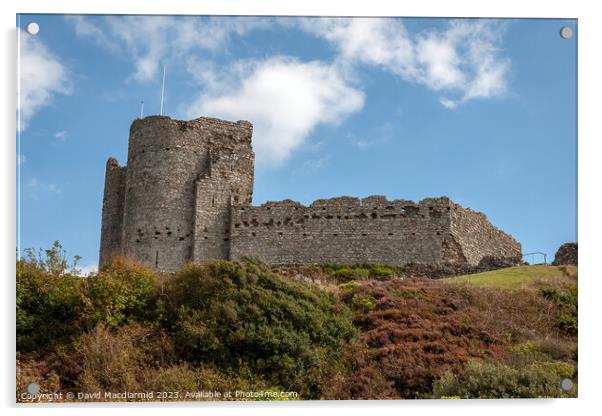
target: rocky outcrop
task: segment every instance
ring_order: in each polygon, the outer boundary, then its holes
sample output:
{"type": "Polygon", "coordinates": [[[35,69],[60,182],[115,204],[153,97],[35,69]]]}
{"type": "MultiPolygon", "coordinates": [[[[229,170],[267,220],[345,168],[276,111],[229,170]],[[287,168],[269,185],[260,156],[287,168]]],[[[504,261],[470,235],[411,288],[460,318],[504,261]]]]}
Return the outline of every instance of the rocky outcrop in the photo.
{"type": "Polygon", "coordinates": [[[556,253],[554,258],[553,265],[578,265],[578,243],[565,243],[560,246],[556,253]]]}

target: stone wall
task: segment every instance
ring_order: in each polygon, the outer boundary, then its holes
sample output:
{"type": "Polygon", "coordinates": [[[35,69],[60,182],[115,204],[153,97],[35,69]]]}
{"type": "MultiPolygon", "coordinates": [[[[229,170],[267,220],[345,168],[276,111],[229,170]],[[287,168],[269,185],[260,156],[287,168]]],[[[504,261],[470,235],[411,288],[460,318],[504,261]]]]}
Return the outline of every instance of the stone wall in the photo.
{"type": "MultiPolygon", "coordinates": [[[[219,215],[224,216],[227,211],[217,193],[211,198],[215,189],[227,189],[223,198],[230,202],[230,197],[248,204],[252,193],[253,163],[251,144],[251,125],[247,122],[229,122],[207,118],[201,118],[189,121],[180,121],[161,116],[152,116],[133,121],[130,132],[127,169],[123,179],[124,183],[121,223],[115,220],[118,204],[109,201],[103,208],[103,229],[121,228],[120,238],[110,233],[103,234],[101,248],[100,265],[104,264],[110,257],[106,253],[117,253],[163,271],[173,271],[195,258],[196,241],[200,238],[197,228],[206,226],[198,223],[198,211],[211,214],[207,209],[213,200],[221,210],[219,215]],[[237,178],[224,181],[226,168],[230,178],[237,178]],[[243,155],[246,162],[235,165],[243,155]]],[[[106,189],[113,189],[115,181],[111,175],[106,184],[106,189]]],[[[223,222],[220,227],[222,233],[226,232],[228,224],[223,222]]],[[[219,251],[208,253],[223,257],[224,251],[219,251]]],[[[210,243],[214,247],[217,240],[213,238],[210,243]]]]}
{"type": "Polygon", "coordinates": [[[301,264],[329,262],[346,264],[361,263],[386,264],[439,264],[476,265],[487,256],[516,257],[520,260],[520,245],[509,236],[493,227],[482,214],[462,208],[445,197],[424,199],[418,203],[404,200],[389,201],[380,195],[362,199],[343,197],[316,201],[309,206],[304,206],[294,201],[270,202],[257,207],[243,207],[232,210],[232,223],[230,257],[237,260],[247,255],[259,256],[271,264],[301,264]],[[466,235],[459,234],[463,229],[466,235]]]}
{"type": "Polygon", "coordinates": [[[360,200],[349,196],[316,201],[307,207],[293,201],[269,202],[257,207],[242,207],[232,211],[231,258],[238,259],[246,255],[262,256],[270,264],[295,264],[328,262],[345,263],[371,263],[394,264],[413,262],[437,263],[442,260],[442,243],[449,228],[449,215],[447,211],[450,204],[448,198],[426,199],[417,204],[411,201],[399,200],[389,201],[383,196],[373,196],[360,200]]]}
{"type": "Polygon", "coordinates": [[[451,233],[455,240],[459,245],[467,263],[473,265],[477,265],[484,260],[490,262],[495,259],[502,259],[518,265],[521,261],[521,245],[510,235],[500,230],[491,224],[483,213],[464,208],[456,203],[452,203],[451,214],[451,233]]]}
{"type": "Polygon", "coordinates": [[[110,157],[106,164],[105,184],[103,201],[100,252],[99,264],[104,264],[110,261],[113,256],[121,254],[121,238],[123,223],[123,208],[125,192],[125,187],[126,167],[120,167],[116,159],[110,157]]]}
{"type": "Polygon", "coordinates": [[[230,255],[230,212],[232,207],[246,206],[252,204],[254,156],[251,144],[252,128],[251,124],[247,122],[229,123],[222,122],[218,125],[219,120],[212,120],[212,135],[208,143],[209,155],[209,165],[202,175],[197,179],[195,194],[194,239],[195,243],[193,261],[199,261],[210,259],[228,259],[230,255]]]}
{"type": "Polygon", "coordinates": [[[461,207],[445,197],[424,199],[418,203],[405,200],[388,201],[384,196],[373,196],[362,199],[347,196],[318,200],[307,206],[288,200],[252,206],[254,156],[251,143],[252,125],[247,121],[230,122],[204,117],[189,121],[180,121],[161,116],[150,116],[133,122],[130,131],[127,168],[121,168],[115,159],[108,160],[103,205],[100,264],[105,264],[115,253],[133,259],[161,271],[175,271],[187,262],[211,259],[240,259],[247,255],[261,257],[269,263],[279,265],[317,263],[359,263],[476,266],[485,259],[520,258],[520,244],[490,224],[484,215],[461,207]]]}

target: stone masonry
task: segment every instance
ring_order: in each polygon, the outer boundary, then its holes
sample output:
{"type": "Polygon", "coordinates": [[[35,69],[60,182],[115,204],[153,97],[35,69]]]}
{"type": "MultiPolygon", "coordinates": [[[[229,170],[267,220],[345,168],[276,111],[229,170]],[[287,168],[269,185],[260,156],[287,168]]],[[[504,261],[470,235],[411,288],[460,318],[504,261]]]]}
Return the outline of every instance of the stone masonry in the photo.
{"type": "Polygon", "coordinates": [[[360,263],[476,266],[485,259],[508,259],[520,261],[521,245],[510,236],[494,227],[482,213],[463,208],[446,197],[424,199],[418,203],[405,200],[388,201],[384,196],[372,196],[361,199],[345,196],[315,201],[307,207],[289,199],[252,206],[254,158],[251,142],[252,125],[247,121],[230,122],[204,117],[189,121],[179,121],[163,116],[152,116],[133,121],[130,131],[127,167],[120,167],[112,157],[107,163],[102,218],[100,264],[106,264],[116,255],[134,259],[161,271],[174,271],[186,263],[214,259],[240,259],[246,256],[258,257],[273,265],[305,264],[326,262],[349,264],[360,263]]]}

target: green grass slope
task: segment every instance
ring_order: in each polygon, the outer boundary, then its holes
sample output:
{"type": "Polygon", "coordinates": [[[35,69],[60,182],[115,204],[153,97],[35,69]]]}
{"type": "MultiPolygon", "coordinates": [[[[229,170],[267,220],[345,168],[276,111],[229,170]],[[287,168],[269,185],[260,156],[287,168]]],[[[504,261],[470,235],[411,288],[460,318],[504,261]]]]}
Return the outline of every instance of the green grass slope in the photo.
{"type": "Polygon", "coordinates": [[[531,266],[519,266],[480,273],[460,276],[444,279],[443,280],[450,283],[466,283],[478,287],[493,287],[511,290],[518,290],[541,285],[542,283],[567,282],[565,283],[575,282],[577,273],[577,268],[573,266],[529,265],[531,266]]]}

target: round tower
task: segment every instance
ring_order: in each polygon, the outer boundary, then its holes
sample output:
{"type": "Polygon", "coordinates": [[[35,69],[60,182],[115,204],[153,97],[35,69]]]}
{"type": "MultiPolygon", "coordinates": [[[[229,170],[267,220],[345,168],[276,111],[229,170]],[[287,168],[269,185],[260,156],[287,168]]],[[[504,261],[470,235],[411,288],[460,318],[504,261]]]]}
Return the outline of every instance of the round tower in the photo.
{"type": "Polygon", "coordinates": [[[125,173],[119,254],[146,264],[160,271],[173,271],[190,261],[211,258],[228,258],[229,251],[228,241],[230,209],[234,200],[249,203],[252,192],[253,172],[253,154],[251,146],[252,126],[247,121],[231,122],[207,118],[200,118],[189,121],[174,120],[165,116],[152,116],[133,121],[130,131],[127,167],[125,173]],[[208,251],[206,247],[215,247],[208,251]],[[200,238],[204,243],[198,244],[200,238]]]}
{"type": "Polygon", "coordinates": [[[152,116],[134,121],[131,127],[129,140],[122,242],[123,255],[152,266],[158,270],[174,270],[191,259],[193,243],[194,204],[195,179],[207,162],[207,148],[205,138],[193,129],[188,129],[182,123],[163,116],[152,116]]]}

